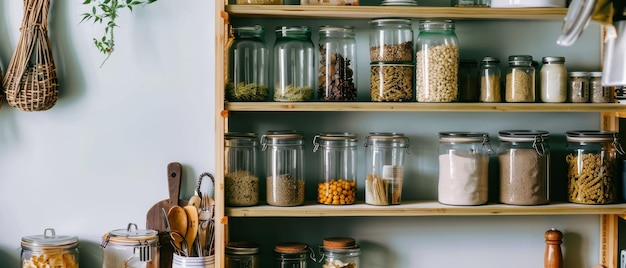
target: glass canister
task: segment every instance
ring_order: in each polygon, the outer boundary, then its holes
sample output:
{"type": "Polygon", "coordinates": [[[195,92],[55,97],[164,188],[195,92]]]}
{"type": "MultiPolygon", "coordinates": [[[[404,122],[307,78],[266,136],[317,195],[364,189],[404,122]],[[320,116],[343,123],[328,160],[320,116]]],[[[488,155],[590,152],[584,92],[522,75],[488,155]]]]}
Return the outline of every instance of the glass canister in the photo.
{"type": "Polygon", "coordinates": [[[549,138],[549,132],[540,130],[507,130],[499,132],[500,147],[498,151],[498,156],[500,171],[500,202],[505,204],[516,205],[539,205],[549,203],[550,167],[550,149],[547,141],[549,138]]]}
{"type": "Polygon", "coordinates": [[[53,267],[76,268],[80,267],[79,266],[78,238],[74,236],[56,236],[54,228],[46,228],[43,235],[35,235],[22,237],[21,242],[21,258],[22,268],[41,267],[53,267]]]}
{"type": "Polygon", "coordinates": [[[370,77],[370,95],[371,101],[382,102],[399,102],[412,100],[413,96],[413,87],[414,65],[410,64],[380,63],[375,63],[370,66],[371,70],[370,77]]]}
{"type": "Polygon", "coordinates": [[[449,205],[480,205],[488,202],[488,176],[489,154],[493,153],[490,142],[489,134],[480,132],[441,132],[439,135],[439,170],[438,193],[438,202],[449,205]]]}
{"type": "Polygon", "coordinates": [[[314,252],[308,245],[304,243],[292,242],[287,242],[275,245],[274,250],[274,268],[307,268],[307,260],[310,256],[311,259],[315,260],[314,252]]]}
{"type": "Polygon", "coordinates": [[[369,41],[370,51],[370,63],[413,63],[413,31],[410,19],[394,18],[375,19],[370,21],[369,41]]]}
{"type": "Polygon", "coordinates": [[[274,101],[294,102],[311,100],[314,94],[315,83],[316,79],[314,46],[311,37],[311,29],[307,26],[285,26],[276,28],[276,40],[273,49],[274,93],[274,101]]]}
{"type": "Polygon", "coordinates": [[[585,103],[589,102],[589,72],[570,72],[568,81],[569,85],[568,90],[569,88],[569,101],[573,103],[585,103]]]}
{"type": "Polygon", "coordinates": [[[402,192],[404,163],[405,153],[408,153],[409,143],[409,138],[400,133],[373,132],[365,140],[366,157],[365,202],[371,205],[379,205],[383,206],[400,204],[402,192]]]}
{"type": "Polygon", "coordinates": [[[419,33],[416,40],[417,44],[416,61],[416,94],[418,102],[453,102],[459,99],[458,79],[459,59],[459,49],[458,40],[455,31],[455,25],[453,21],[449,20],[426,20],[419,23],[419,33]]]}
{"type": "Polygon", "coordinates": [[[360,265],[360,253],[361,255],[360,247],[356,244],[354,239],[345,237],[331,237],[323,239],[323,243],[320,247],[320,257],[319,261],[323,264],[322,268],[358,268],[360,265]]]}
{"type": "Polygon", "coordinates": [[[316,152],[319,148],[321,152],[320,169],[322,176],[321,180],[318,184],[318,203],[329,205],[347,205],[356,203],[356,166],[357,136],[351,133],[326,133],[316,135],[313,140],[314,147],[312,152],[316,152]]]}
{"type": "Polygon", "coordinates": [[[259,252],[259,244],[252,242],[228,242],[225,247],[225,268],[257,268],[261,267],[260,265],[259,252]]]}
{"type": "Polygon", "coordinates": [[[602,72],[589,72],[589,81],[590,101],[593,103],[607,103],[611,102],[611,98],[612,96],[611,91],[611,87],[606,86],[602,86],[601,82],[602,72]]]}
{"type": "Polygon", "coordinates": [[[540,70],[540,93],[542,102],[551,103],[561,103],[567,101],[567,84],[568,74],[564,63],[566,58],[562,57],[554,57],[551,56],[547,57],[543,57],[542,62],[543,64],[540,70]]]}
{"type": "Polygon", "coordinates": [[[100,246],[103,250],[103,268],[116,268],[120,267],[131,268],[159,268],[159,253],[158,232],[154,230],[146,229],[141,230],[137,229],[137,225],[130,222],[126,229],[117,229],[103,235],[102,241],[100,246]]]}
{"type": "Polygon", "coordinates": [[[257,155],[258,139],[255,133],[232,133],[225,133],[225,169],[224,184],[225,204],[228,206],[250,206],[257,205],[259,201],[259,179],[257,175],[257,155]]]}
{"type": "Polygon", "coordinates": [[[266,152],[266,170],[267,174],[266,191],[266,197],[268,205],[277,206],[295,206],[303,204],[305,193],[304,162],[304,136],[298,132],[294,131],[270,131],[261,137],[262,150],[266,152]]]}
{"type": "Polygon", "coordinates": [[[233,27],[231,30],[232,39],[229,45],[229,68],[228,79],[225,92],[226,101],[267,101],[269,94],[269,51],[265,44],[263,27],[256,25],[257,26],[233,27]]]}
{"type": "Polygon", "coordinates": [[[318,80],[318,99],[324,101],[353,101],[357,99],[356,72],[357,63],[356,50],[357,52],[354,27],[342,27],[324,26],[319,28],[319,40],[318,47],[319,57],[318,80]]]}
{"type": "Polygon", "coordinates": [[[480,95],[479,87],[478,70],[478,64],[476,60],[472,59],[460,59],[459,76],[459,101],[464,102],[478,102],[480,95]]]}
{"type": "Polygon", "coordinates": [[[509,57],[509,65],[506,70],[505,88],[506,86],[505,95],[505,102],[535,102],[535,69],[532,65],[532,56],[526,55],[514,55],[509,57]]]}
{"type": "Polygon", "coordinates": [[[480,69],[480,102],[501,102],[502,100],[501,78],[502,72],[500,66],[500,62],[499,58],[487,56],[482,59],[480,69]]]}
{"type": "Polygon", "coordinates": [[[565,159],[567,164],[568,198],[569,202],[584,204],[607,204],[619,201],[619,194],[618,190],[620,177],[619,175],[620,167],[620,163],[619,156],[625,153],[618,139],[618,133],[610,131],[586,131],[566,131],[567,145],[567,153],[565,159]]]}

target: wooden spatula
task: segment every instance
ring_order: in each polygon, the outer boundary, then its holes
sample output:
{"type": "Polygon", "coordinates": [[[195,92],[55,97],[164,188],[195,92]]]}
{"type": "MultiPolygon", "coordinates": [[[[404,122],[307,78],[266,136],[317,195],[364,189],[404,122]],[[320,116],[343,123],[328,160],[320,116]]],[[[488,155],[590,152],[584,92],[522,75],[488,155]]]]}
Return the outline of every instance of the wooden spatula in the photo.
{"type": "Polygon", "coordinates": [[[191,205],[186,205],[184,209],[186,213],[187,223],[187,228],[185,238],[188,244],[189,248],[188,248],[190,256],[194,256],[194,248],[193,244],[196,239],[198,231],[199,223],[198,214],[198,210],[195,206],[191,205]]]}

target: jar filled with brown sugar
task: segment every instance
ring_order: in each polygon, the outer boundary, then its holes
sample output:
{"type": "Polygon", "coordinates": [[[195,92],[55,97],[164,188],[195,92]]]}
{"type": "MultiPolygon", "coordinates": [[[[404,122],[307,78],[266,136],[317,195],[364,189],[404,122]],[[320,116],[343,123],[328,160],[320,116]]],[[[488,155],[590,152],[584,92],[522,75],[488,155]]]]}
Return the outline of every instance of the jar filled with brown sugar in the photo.
{"type": "Polygon", "coordinates": [[[505,102],[535,102],[535,69],[532,65],[532,56],[526,55],[514,55],[509,57],[509,65],[506,70],[505,87],[505,102]]]}

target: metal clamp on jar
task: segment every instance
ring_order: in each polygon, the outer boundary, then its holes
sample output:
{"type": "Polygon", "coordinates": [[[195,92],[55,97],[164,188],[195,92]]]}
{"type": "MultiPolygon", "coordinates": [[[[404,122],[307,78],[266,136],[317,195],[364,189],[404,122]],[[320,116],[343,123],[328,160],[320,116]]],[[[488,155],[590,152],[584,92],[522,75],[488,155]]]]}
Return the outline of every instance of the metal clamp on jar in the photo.
{"type": "Polygon", "coordinates": [[[104,252],[103,263],[103,268],[116,268],[120,267],[133,268],[159,268],[158,231],[147,229],[141,230],[137,229],[137,225],[133,223],[129,223],[127,229],[117,229],[103,235],[102,241],[100,245],[104,252]]]}
{"type": "Polygon", "coordinates": [[[78,239],[74,236],[56,236],[54,228],[46,228],[43,235],[36,235],[23,237],[21,241],[21,260],[23,268],[38,267],[54,267],[77,268],[79,267],[78,249],[78,239]]]}

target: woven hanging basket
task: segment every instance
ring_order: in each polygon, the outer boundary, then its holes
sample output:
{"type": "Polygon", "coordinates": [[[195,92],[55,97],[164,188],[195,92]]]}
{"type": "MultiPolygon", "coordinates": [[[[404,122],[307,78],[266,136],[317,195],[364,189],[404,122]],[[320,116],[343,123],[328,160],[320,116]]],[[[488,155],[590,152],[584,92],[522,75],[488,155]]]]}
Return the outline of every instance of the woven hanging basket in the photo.
{"type": "Polygon", "coordinates": [[[47,33],[48,17],[48,13],[50,5],[50,0],[24,0],[25,13],[21,28],[21,35],[16,50],[11,59],[4,79],[2,80],[7,101],[11,106],[24,111],[40,111],[47,110],[54,106],[58,98],[58,87],[56,69],[53,59],[49,39],[47,33]]]}

